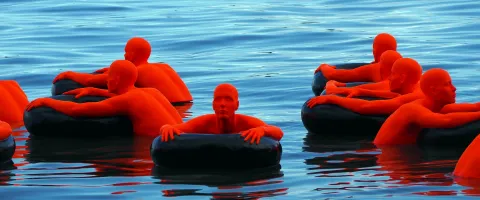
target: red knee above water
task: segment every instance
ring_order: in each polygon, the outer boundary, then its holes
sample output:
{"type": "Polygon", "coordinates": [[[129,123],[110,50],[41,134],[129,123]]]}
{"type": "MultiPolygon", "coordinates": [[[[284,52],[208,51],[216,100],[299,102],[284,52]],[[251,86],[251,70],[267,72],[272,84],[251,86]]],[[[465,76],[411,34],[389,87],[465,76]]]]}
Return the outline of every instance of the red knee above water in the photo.
{"type": "Polygon", "coordinates": [[[215,88],[212,106],[215,113],[203,115],[192,119],[185,123],[174,125],[166,125],[161,128],[162,141],[166,141],[173,140],[175,135],[186,133],[226,134],[239,133],[245,138],[245,141],[258,144],[261,138],[265,136],[270,137],[276,140],[280,140],[283,136],[283,133],[281,129],[275,126],[269,125],[257,118],[245,115],[235,113],[239,107],[238,93],[236,88],[230,84],[220,84],[215,88]]]}

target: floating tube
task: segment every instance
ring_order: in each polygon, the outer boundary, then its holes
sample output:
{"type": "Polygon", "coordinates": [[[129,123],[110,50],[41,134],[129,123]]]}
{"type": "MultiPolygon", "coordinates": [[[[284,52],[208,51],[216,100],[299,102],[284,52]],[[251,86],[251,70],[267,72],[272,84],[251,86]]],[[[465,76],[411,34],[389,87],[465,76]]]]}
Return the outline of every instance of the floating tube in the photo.
{"type": "Polygon", "coordinates": [[[438,146],[447,145],[451,146],[452,145],[466,147],[477,137],[480,132],[480,121],[475,121],[458,127],[446,129],[424,129],[419,135],[417,140],[419,144],[424,145],[431,145],[438,146]]]}
{"type": "MultiPolygon", "coordinates": [[[[388,116],[386,115],[362,115],[337,105],[331,104],[323,104],[317,105],[310,109],[307,105],[308,99],[302,107],[301,113],[301,117],[304,127],[311,133],[323,134],[362,135],[370,138],[374,138],[379,129],[388,116]]],[[[371,100],[379,98],[364,98],[361,99],[371,100]]]]}
{"type": "Polygon", "coordinates": [[[151,156],[153,161],[157,166],[176,169],[187,168],[199,169],[203,168],[228,169],[247,169],[262,168],[277,165],[281,159],[282,149],[281,144],[277,141],[268,137],[263,137],[258,145],[247,142],[238,134],[183,134],[176,136],[174,140],[166,142],[161,142],[161,136],[157,137],[152,143],[151,150],[151,156]]]}
{"type": "Polygon", "coordinates": [[[12,135],[10,133],[10,135],[0,141],[0,164],[2,164],[11,161],[13,155],[15,151],[16,145],[15,141],[12,135]]]}
{"type": "MultiPolygon", "coordinates": [[[[315,96],[319,96],[322,92],[324,90],[325,86],[328,81],[323,75],[321,71],[320,71],[316,73],[315,72],[314,77],[312,83],[312,90],[315,96]]],[[[353,69],[364,65],[371,64],[369,63],[347,63],[349,64],[345,64],[335,65],[337,69],[353,69]]]]}
{"type": "MultiPolygon", "coordinates": [[[[377,133],[389,115],[363,115],[352,111],[337,105],[329,104],[323,104],[317,105],[312,108],[307,107],[308,100],[302,105],[301,116],[303,124],[307,130],[311,133],[326,135],[330,134],[347,135],[360,135],[365,137],[365,139],[374,139],[377,133]]],[[[444,129],[425,129],[418,135],[417,143],[421,145],[434,145],[467,146],[480,132],[480,120],[459,127],[444,129]]],[[[373,100],[377,98],[361,98],[368,100],[373,100]]]]}
{"type": "MultiPolygon", "coordinates": [[[[26,129],[33,135],[42,135],[73,136],[82,137],[116,135],[133,135],[133,127],[131,122],[127,116],[99,117],[74,117],[68,116],[53,109],[45,106],[38,107],[24,113],[24,120],[26,129]]],[[[87,96],[76,99],[73,95],[59,95],[50,97],[57,100],[70,101],[78,103],[91,102],[97,102],[106,99],[106,97],[91,96],[87,96]]]]}

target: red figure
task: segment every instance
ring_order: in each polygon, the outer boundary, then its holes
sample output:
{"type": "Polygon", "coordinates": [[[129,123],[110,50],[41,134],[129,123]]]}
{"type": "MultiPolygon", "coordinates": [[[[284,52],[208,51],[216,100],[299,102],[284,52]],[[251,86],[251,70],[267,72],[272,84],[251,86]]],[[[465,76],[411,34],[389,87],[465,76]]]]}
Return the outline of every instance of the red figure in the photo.
{"type": "Polygon", "coordinates": [[[7,139],[12,133],[13,132],[11,126],[7,123],[3,121],[0,121],[0,141],[7,139]]]}
{"type": "Polygon", "coordinates": [[[391,35],[387,33],[381,33],[376,36],[373,42],[373,52],[374,60],[371,64],[358,67],[354,69],[335,69],[335,67],[327,64],[322,64],[316,69],[314,73],[317,73],[318,71],[322,71],[322,73],[327,80],[334,80],[342,82],[377,82],[381,81],[381,77],[378,74],[380,66],[379,63],[381,55],[386,51],[391,50],[396,51],[397,46],[396,39],[391,35]]]}
{"type": "Polygon", "coordinates": [[[452,84],[450,76],[447,71],[439,68],[434,68],[425,72],[420,81],[420,87],[425,97],[401,106],[395,112],[389,116],[380,129],[374,141],[374,144],[415,144],[417,137],[423,128],[452,128],[464,125],[475,120],[480,120],[480,112],[461,112],[442,114],[439,113],[445,105],[454,103],[456,95],[455,93],[456,89],[452,84]]]}
{"type": "Polygon", "coordinates": [[[424,97],[423,93],[418,87],[418,82],[420,79],[422,71],[422,67],[414,60],[410,58],[402,58],[397,60],[392,68],[392,72],[389,78],[389,88],[391,92],[402,94],[404,94],[395,98],[384,100],[375,100],[371,101],[367,100],[352,98],[346,98],[334,95],[322,95],[313,98],[306,104],[311,108],[319,104],[335,104],[360,114],[373,115],[391,114],[402,105],[424,97]]]}
{"type": "Polygon", "coordinates": [[[161,128],[162,141],[174,140],[174,134],[189,133],[223,134],[236,133],[240,133],[242,137],[245,137],[245,141],[251,139],[251,143],[258,143],[263,136],[267,136],[279,141],[283,137],[283,133],[281,129],[275,126],[269,125],[257,118],[240,114],[235,114],[235,111],[239,108],[238,93],[236,88],[230,84],[220,84],[215,88],[213,101],[212,104],[215,114],[207,114],[192,119],[185,123],[174,125],[166,125],[161,128]]]}
{"type": "Polygon", "coordinates": [[[344,83],[340,83],[336,81],[332,80],[326,83],[326,94],[342,94],[348,97],[363,96],[367,96],[385,98],[393,98],[401,95],[390,91],[389,84],[389,80],[392,70],[395,70],[395,72],[399,72],[403,71],[402,66],[403,68],[404,62],[400,62],[395,69],[392,68],[395,62],[403,57],[397,52],[392,50],[388,50],[383,53],[380,60],[380,69],[378,74],[380,82],[365,84],[354,87],[346,88],[344,83]]]}
{"type": "Polygon", "coordinates": [[[0,101],[0,120],[10,124],[13,128],[17,128],[23,126],[23,114],[25,109],[29,102],[27,97],[17,82],[12,80],[0,80],[0,92],[1,96],[0,101]]]}
{"type": "Polygon", "coordinates": [[[480,178],[480,170],[479,172],[478,168],[480,165],[480,157],[479,153],[480,149],[480,135],[478,135],[465,150],[462,155],[459,159],[453,173],[454,176],[465,178],[480,178]]]}
{"type": "MultiPolygon", "coordinates": [[[[154,88],[162,92],[169,101],[173,103],[176,102],[191,102],[193,99],[186,85],[172,67],[165,63],[149,63],[148,61],[151,51],[151,46],[144,38],[134,37],[128,41],[125,47],[125,59],[133,63],[138,68],[138,78],[135,84],[136,86],[141,88],[148,87],[154,88]]],[[[108,67],[95,71],[102,74],[95,74],[81,73],[69,71],[59,74],[53,81],[53,83],[63,79],[70,79],[81,84],[82,85],[88,87],[105,87],[107,83],[107,77],[108,67]]]]}
{"type": "Polygon", "coordinates": [[[27,111],[40,106],[47,106],[52,108],[69,116],[81,117],[101,117],[108,116],[127,115],[131,120],[134,127],[134,133],[140,135],[155,136],[159,135],[158,131],[164,124],[174,124],[183,123],[179,114],[162,93],[155,89],[151,88],[133,88],[137,77],[137,70],[131,62],[124,60],[117,60],[112,63],[108,71],[108,91],[103,91],[103,93],[113,93],[112,97],[99,102],[77,103],[72,102],[55,100],[50,98],[41,98],[34,101],[27,107],[27,111]]]}

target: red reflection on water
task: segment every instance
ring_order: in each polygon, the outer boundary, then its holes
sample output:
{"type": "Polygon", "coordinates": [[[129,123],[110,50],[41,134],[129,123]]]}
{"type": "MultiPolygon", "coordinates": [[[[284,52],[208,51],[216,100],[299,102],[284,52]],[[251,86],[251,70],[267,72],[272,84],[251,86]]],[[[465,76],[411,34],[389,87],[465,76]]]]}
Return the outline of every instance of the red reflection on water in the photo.
{"type": "Polygon", "coordinates": [[[457,195],[457,192],[452,190],[448,190],[446,191],[435,191],[421,192],[417,192],[413,193],[413,194],[429,196],[448,196],[457,195]]]}
{"type": "MultiPolygon", "coordinates": [[[[453,165],[455,161],[447,160],[437,160],[425,162],[422,150],[416,146],[394,145],[388,145],[380,146],[377,147],[381,150],[381,153],[377,155],[377,163],[380,168],[379,170],[384,171],[384,173],[377,174],[374,176],[387,176],[391,178],[386,182],[392,182],[396,184],[414,185],[421,184],[419,185],[438,186],[450,186],[453,184],[453,180],[447,177],[445,173],[436,171],[436,168],[444,167],[453,165]]],[[[423,194],[436,194],[436,192],[430,191],[423,194]]]]}
{"type": "Polygon", "coordinates": [[[113,195],[117,195],[127,193],[133,193],[137,191],[130,190],[126,190],[124,191],[119,191],[110,193],[113,195]]]}
{"type": "Polygon", "coordinates": [[[471,196],[480,196],[480,179],[476,178],[468,178],[454,177],[455,182],[459,185],[466,187],[466,188],[461,190],[461,193],[471,196]]]}

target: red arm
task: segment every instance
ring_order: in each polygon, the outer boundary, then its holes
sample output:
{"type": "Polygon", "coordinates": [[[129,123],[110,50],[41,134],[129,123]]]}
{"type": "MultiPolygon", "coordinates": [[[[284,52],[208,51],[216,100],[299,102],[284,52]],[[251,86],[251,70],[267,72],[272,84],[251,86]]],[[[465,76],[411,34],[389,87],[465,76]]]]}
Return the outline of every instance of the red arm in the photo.
{"type": "Polygon", "coordinates": [[[272,138],[278,141],[280,141],[283,137],[283,131],[278,127],[271,125],[267,125],[263,126],[265,132],[265,136],[267,136],[272,138]]]}
{"type": "Polygon", "coordinates": [[[102,117],[107,116],[122,115],[127,114],[128,110],[128,99],[127,100],[125,95],[117,96],[98,102],[77,103],[66,101],[61,101],[48,98],[44,98],[38,99],[32,102],[27,108],[27,110],[40,106],[44,105],[67,115],[77,117],[83,116],[88,117],[102,117]]]}
{"type": "Polygon", "coordinates": [[[80,88],[65,92],[62,94],[69,95],[76,95],[76,98],[79,98],[83,96],[92,96],[111,97],[116,96],[118,95],[114,93],[110,93],[108,90],[91,87],[87,87],[85,88],[80,88]]]}
{"type": "Polygon", "coordinates": [[[352,87],[353,88],[363,89],[374,90],[390,90],[389,83],[388,81],[380,81],[382,82],[370,83],[364,84],[352,87]]]}
{"type": "Polygon", "coordinates": [[[274,139],[278,141],[282,140],[283,135],[283,131],[278,127],[271,125],[269,125],[257,118],[245,115],[240,115],[239,113],[238,117],[240,117],[247,122],[245,127],[238,127],[242,130],[248,130],[250,129],[262,127],[266,136],[274,139]]]}
{"type": "Polygon", "coordinates": [[[480,111],[480,107],[478,103],[452,103],[454,104],[449,104],[443,107],[440,113],[444,113],[461,112],[471,112],[480,111]]]}
{"type": "Polygon", "coordinates": [[[107,83],[108,74],[95,74],[81,73],[69,71],[59,74],[53,81],[53,83],[63,79],[70,79],[84,86],[97,87],[104,87],[108,84],[107,83]]]}
{"type": "Polygon", "coordinates": [[[329,96],[329,102],[340,106],[361,114],[373,115],[378,114],[384,114],[388,115],[392,113],[397,109],[404,103],[395,99],[383,100],[377,100],[371,101],[353,98],[344,98],[336,96],[329,96]]]}
{"type": "Polygon", "coordinates": [[[341,94],[346,95],[350,94],[353,90],[354,89],[378,90],[384,90],[388,91],[390,90],[389,83],[388,81],[385,81],[373,83],[368,83],[359,85],[352,87],[345,87],[345,84],[341,87],[336,87],[342,84],[335,81],[332,80],[328,81],[325,88],[326,92],[326,94],[341,94]]]}
{"type": "Polygon", "coordinates": [[[452,128],[457,127],[476,120],[480,120],[480,112],[462,112],[443,114],[435,113],[421,106],[414,105],[411,109],[412,112],[411,116],[416,124],[420,125],[423,128],[452,128]]]}
{"type": "Polygon", "coordinates": [[[373,82],[374,80],[374,74],[378,65],[379,64],[371,64],[363,66],[352,69],[334,69],[328,66],[324,68],[322,68],[322,72],[325,78],[329,80],[334,80],[347,83],[348,82],[373,82]]]}
{"type": "Polygon", "coordinates": [[[403,95],[399,97],[391,99],[385,100],[375,100],[371,101],[353,98],[346,98],[332,95],[318,96],[313,98],[308,102],[308,106],[312,107],[318,104],[335,104],[358,113],[360,114],[373,115],[380,114],[387,115],[392,113],[402,105],[406,103],[410,102],[423,97],[423,95],[418,93],[410,93],[412,94],[403,95]]]}
{"type": "Polygon", "coordinates": [[[104,68],[96,70],[95,73],[104,73],[108,72],[109,68],[110,67],[104,67],[104,68]]]}
{"type": "Polygon", "coordinates": [[[106,73],[102,74],[99,74],[93,75],[88,79],[87,80],[87,86],[94,87],[103,87],[107,86],[107,84],[108,74],[106,73]]]}
{"type": "Polygon", "coordinates": [[[400,94],[392,92],[388,90],[372,90],[357,88],[359,89],[353,89],[352,92],[355,91],[352,95],[357,96],[373,97],[389,99],[394,98],[400,96],[400,94]]]}

